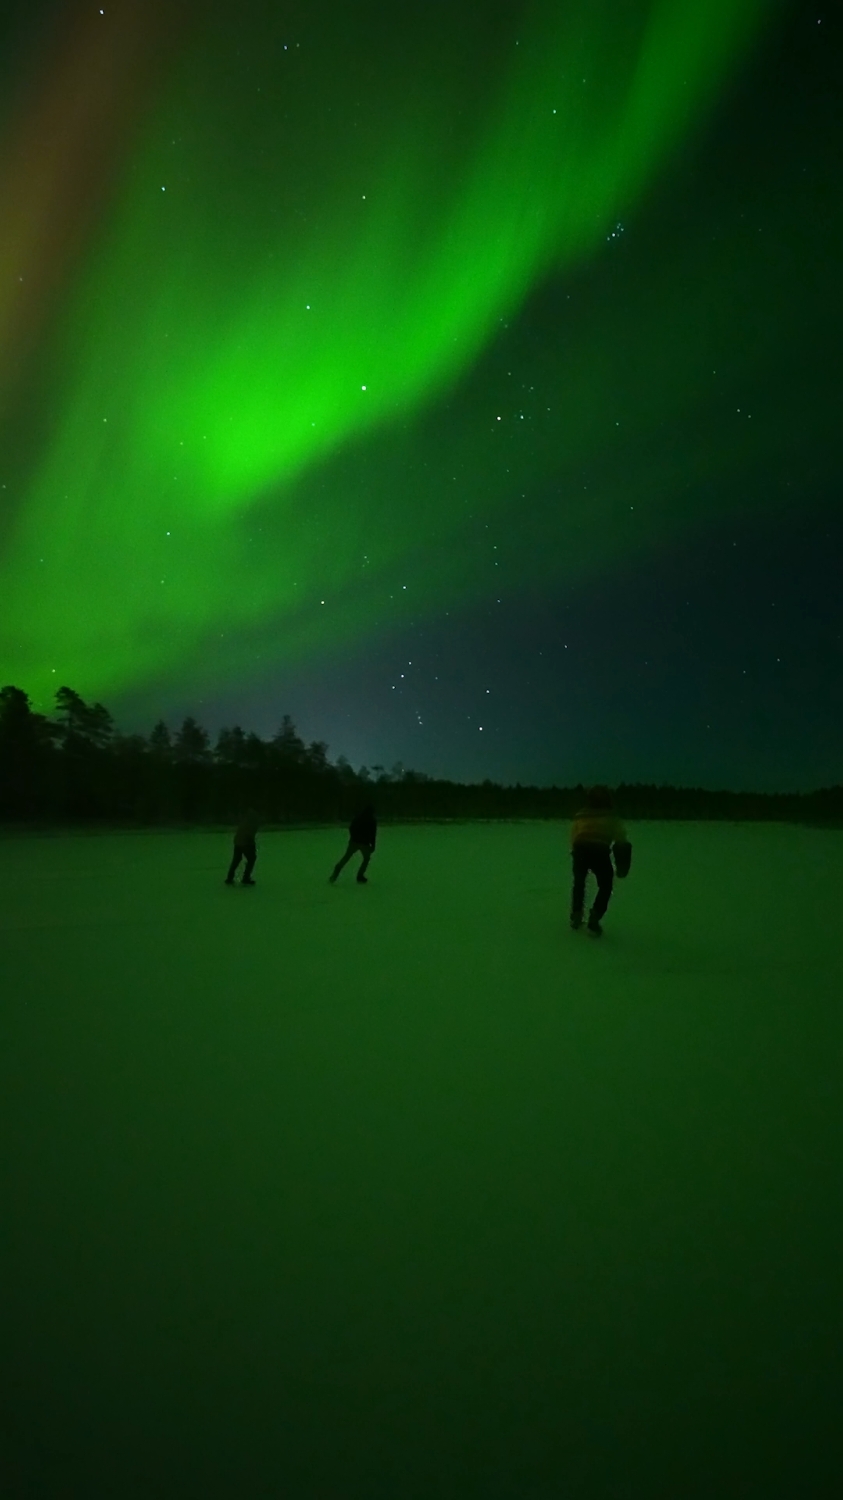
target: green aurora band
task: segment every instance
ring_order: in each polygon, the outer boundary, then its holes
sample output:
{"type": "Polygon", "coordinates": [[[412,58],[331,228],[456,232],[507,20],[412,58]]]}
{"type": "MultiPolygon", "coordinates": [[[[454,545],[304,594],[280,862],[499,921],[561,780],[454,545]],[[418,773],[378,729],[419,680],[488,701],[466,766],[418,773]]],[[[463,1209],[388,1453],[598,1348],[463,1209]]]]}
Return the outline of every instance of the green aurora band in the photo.
{"type": "MultiPolygon", "coordinates": [[[[489,560],[459,542],[464,516],[452,489],[458,472],[503,526],[528,485],[597,451],[605,348],[549,354],[556,397],[511,474],[494,457],[494,410],[478,425],[455,417],[447,457],[434,453],[424,482],[408,479],[409,454],[420,470],[425,419],[446,396],[456,403],[475,363],[539,284],[595,255],[713,102],[772,7],[761,0],[670,0],[610,7],[580,0],[536,9],[530,27],[501,38],[497,57],[472,80],[470,53],[445,68],[434,51],[409,53],[402,78],[382,58],[362,109],[360,67],[306,60],[302,48],[268,47],[264,74],[238,74],[226,36],[210,25],[191,41],[152,103],[47,339],[52,373],[50,417],[30,464],[0,565],[3,605],[0,680],[20,683],[40,702],[66,681],[88,695],[112,695],[189,673],[198,681],[218,681],[349,645],[382,627],[390,595],[409,590],[415,614],[467,601],[488,585],[489,560]]],[[[575,513],[562,496],[548,533],[524,520],[513,577],[538,567],[549,576],[575,575],[627,542],[619,525],[605,544],[579,544],[575,513]]],[[[682,371],[658,386],[682,409],[682,371]]],[[[640,369],[640,415],[646,416],[648,371],[640,369]]],[[[655,474],[652,489],[667,496],[674,476],[655,474]]]]}

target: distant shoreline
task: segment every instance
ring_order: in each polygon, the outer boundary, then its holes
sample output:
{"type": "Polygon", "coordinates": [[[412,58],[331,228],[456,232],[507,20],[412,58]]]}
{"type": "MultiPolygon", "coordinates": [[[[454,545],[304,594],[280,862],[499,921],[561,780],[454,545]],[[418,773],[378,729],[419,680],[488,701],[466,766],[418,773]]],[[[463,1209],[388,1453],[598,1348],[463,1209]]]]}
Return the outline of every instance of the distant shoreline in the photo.
{"type": "MultiPolygon", "coordinates": [[[[29,836],[46,838],[67,835],[107,836],[113,834],[151,835],[201,833],[231,836],[231,821],[142,823],[127,821],[103,821],[90,820],[69,822],[0,821],[0,838],[29,836]]],[[[631,825],[647,823],[682,823],[707,826],[727,824],[733,826],[777,825],[843,831],[843,816],[826,818],[805,816],[760,815],[752,816],[649,813],[630,815],[621,807],[620,812],[631,825]]],[[[509,816],[429,816],[381,816],[379,822],[386,827],[443,827],[477,825],[533,825],[539,823],[569,824],[570,818],[565,815],[524,814],[509,816]]],[[[310,820],[270,821],[259,826],[258,835],[337,829],[344,820],[310,820]]]]}

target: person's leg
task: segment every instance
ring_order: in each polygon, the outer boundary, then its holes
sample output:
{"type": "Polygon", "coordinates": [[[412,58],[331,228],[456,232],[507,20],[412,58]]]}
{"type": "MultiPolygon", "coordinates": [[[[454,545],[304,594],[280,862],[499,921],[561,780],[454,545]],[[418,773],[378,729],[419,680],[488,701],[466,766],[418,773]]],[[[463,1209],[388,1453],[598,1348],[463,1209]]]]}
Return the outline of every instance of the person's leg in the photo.
{"type": "Polygon", "coordinates": [[[230,884],[234,884],[234,877],[243,856],[243,851],[235,844],[233,851],[232,858],[226,879],[226,883],[230,884]]]}
{"type": "Polygon", "coordinates": [[[602,847],[595,851],[592,860],[592,866],[598,882],[598,889],[596,898],[591,910],[590,919],[599,922],[607,910],[613,887],[614,872],[609,849],[602,847]]]}
{"type": "Polygon", "coordinates": [[[363,858],[357,874],[357,880],[361,881],[365,879],[365,874],[372,856],[373,850],[370,846],[364,845],[360,847],[363,854],[363,858]]]}
{"type": "Polygon", "coordinates": [[[571,920],[573,925],[579,925],[582,919],[586,879],[588,870],[588,860],[587,855],[583,849],[575,845],[572,851],[573,883],[571,903],[571,920]]]}
{"type": "Polygon", "coordinates": [[[331,881],[335,881],[345,866],[359,847],[353,840],[349,840],[347,848],[341,859],[335,866],[331,876],[331,881]]]}
{"type": "Polygon", "coordinates": [[[251,841],[248,845],[245,845],[241,851],[245,860],[245,866],[242,879],[244,883],[252,883],[252,873],[257,857],[257,850],[255,841],[251,841]]]}

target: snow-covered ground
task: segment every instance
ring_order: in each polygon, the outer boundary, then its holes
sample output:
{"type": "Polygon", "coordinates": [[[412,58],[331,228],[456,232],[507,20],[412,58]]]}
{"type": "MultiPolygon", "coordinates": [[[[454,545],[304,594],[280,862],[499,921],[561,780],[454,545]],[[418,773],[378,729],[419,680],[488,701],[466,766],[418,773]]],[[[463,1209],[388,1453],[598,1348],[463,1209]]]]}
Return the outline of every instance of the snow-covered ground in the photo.
{"type": "Polygon", "coordinates": [[[263,834],[254,891],[222,886],[231,839],[206,832],[2,838],[0,845],[0,1158],[2,1162],[0,1459],[3,1497],[282,1497],[291,1500],[554,1500],[570,1497],[803,1497],[841,1492],[843,1073],[843,834],[795,827],[643,824],[632,828],[634,870],[616,889],[600,943],[568,930],[567,828],[525,824],[382,829],[367,887],[326,879],[345,842],[342,830],[263,834]]]}

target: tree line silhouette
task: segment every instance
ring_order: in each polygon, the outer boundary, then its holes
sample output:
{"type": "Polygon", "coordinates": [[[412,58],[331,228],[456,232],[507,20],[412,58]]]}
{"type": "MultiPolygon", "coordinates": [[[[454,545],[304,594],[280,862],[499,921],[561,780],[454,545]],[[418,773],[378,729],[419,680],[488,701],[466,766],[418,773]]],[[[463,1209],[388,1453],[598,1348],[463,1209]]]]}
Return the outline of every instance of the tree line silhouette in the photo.
{"type": "MultiPolygon", "coordinates": [[[[353,769],[342,754],[331,764],[325,741],[303,742],[288,714],[270,741],[237,726],[221,730],[213,747],[208,732],[191,716],[174,732],[160,719],[148,735],[120,733],[109,711],[100,703],[88,704],[70,687],[58,688],[54,716],[34,712],[27,694],[16,686],[0,688],[0,819],[7,823],[34,824],[170,825],[231,823],[247,804],[259,809],[264,825],[346,821],[366,798],[374,802],[381,820],[516,819],[570,819],[580,802],[584,788],[453,782],[397,766],[353,769]]],[[[843,785],[805,793],[770,794],[622,783],[616,790],[616,806],[627,819],[770,820],[843,825],[843,785]]]]}

